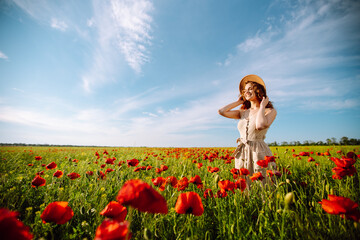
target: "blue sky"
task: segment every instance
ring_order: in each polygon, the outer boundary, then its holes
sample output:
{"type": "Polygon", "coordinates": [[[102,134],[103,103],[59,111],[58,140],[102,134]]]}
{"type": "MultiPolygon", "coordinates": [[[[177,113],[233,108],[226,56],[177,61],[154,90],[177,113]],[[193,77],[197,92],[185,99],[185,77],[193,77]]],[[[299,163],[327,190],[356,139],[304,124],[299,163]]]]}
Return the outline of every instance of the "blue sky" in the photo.
{"type": "Polygon", "coordinates": [[[244,75],[257,74],[263,78],[267,86],[268,94],[279,114],[267,134],[266,142],[298,141],[311,140],[316,141],[343,137],[360,138],[360,40],[359,1],[339,0],[317,1],[303,0],[299,1],[279,0],[270,1],[248,0],[235,1],[195,0],[182,1],[174,0],[143,0],[75,1],[7,0],[0,3],[0,142],[125,146],[194,147],[234,147],[239,134],[236,128],[237,121],[221,117],[216,111],[223,106],[238,99],[238,83],[244,75]]]}

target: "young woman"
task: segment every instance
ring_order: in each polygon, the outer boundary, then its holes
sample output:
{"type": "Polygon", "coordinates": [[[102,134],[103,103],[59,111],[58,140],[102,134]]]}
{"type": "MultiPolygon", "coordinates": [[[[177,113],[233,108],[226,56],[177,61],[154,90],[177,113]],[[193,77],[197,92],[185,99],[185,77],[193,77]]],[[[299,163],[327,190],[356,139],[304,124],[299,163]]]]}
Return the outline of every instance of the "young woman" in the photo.
{"type": "MultiPolygon", "coordinates": [[[[266,87],[264,82],[258,75],[246,75],[240,82],[239,88],[240,92],[240,96],[238,100],[225,106],[219,110],[219,114],[225,117],[239,120],[237,127],[240,133],[241,138],[237,139],[238,146],[233,155],[235,158],[235,169],[245,168],[249,170],[251,176],[259,171],[266,180],[267,178],[266,170],[277,167],[274,162],[269,163],[268,168],[260,167],[257,163],[258,160],[264,160],[266,156],[272,156],[272,153],[268,146],[264,141],[266,133],[268,129],[275,119],[277,113],[266,94],[266,87]],[[240,105],[242,106],[238,109],[232,110],[240,105]]],[[[248,176],[247,181],[248,187],[250,187],[251,182],[248,176]]]]}

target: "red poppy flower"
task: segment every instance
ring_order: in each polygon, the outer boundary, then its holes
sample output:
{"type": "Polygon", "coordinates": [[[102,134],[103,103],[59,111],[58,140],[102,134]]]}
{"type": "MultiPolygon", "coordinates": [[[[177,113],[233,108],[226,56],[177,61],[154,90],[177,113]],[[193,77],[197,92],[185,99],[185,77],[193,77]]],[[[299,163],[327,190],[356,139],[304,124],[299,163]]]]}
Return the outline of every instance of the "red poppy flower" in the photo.
{"type": "Polygon", "coordinates": [[[311,157],[309,157],[308,159],[308,163],[309,162],[315,161],[315,159],[311,157]]]}
{"type": "Polygon", "coordinates": [[[87,171],[86,174],[90,176],[92,176],[93,175],[93,171],[87,171]]]}
{"type": "Polygon", "coordinates": [[[227,192],[225,190],[221,189],[217,192],[217,198],[224,198],[228,196],[227,192]]]}
{"type": "Polygon", "coordinates": [[[100,157],[100,156],[98,152],[96,152],[95,155],[97,158],[98,160],[100,157]]]}
{"type": "Polygon", "coordinates": [[[155,172],[159,174],[163,171],[159,168],[156,168],[155,171],[155,172]]]}
{"type": "Polygon", "coordinates": [[[105,162],[107,164],[112,164],[113,165],[115,160],[117,159],[111,158],[107,158],[105,162]]]}
{"type": "Polygon", "coordinates": [[[264,160],[265,160],[269,162],[275,162],[275,156],[265,156],[264,160]]]}
{"type": "Polygon", "coordinates": [[[105,174],[110,172],[114,171],[114,169],[108,168],[107,170],[106,168],[105,174]]]}
{"type": "Polygon", "coordinates": [[[256,172],[258,173],[254,173],[250,178],[252,181],[257,180],[263,180],[264,178],[261,172],[256,172]]]}
{"type": "Polygon", "coordinates": [[[95,239],[93,240],[114,240],[112,239],[121,240],[127,240],[131,238],[130,227],[129,229],[129,225],[128,221],[120,222],[116,220],[109,219],[105,219],[101,224],[96,230],[95,235],[95,239]]]}
{"type": "Polygon", "coordinates": [[[310,156],[310,153],[308,152],[300,152],[299,155],[302,156],[310,156]]]}
{"type": "Polygon", "coordinates": [[[104,150],[103,154],[106,155],[108,155],[109,154],[107,150],[104,150]]]}
{"type": "Polygon", "coordinates": [[[239,178],[235,183],[235,187],[236,189],[240,189],[242,193],[246,188],[246,180],[242,178],[239,178]]]}
{"type": "Polygon", "coordinates": [[[68,177],[72,180],[82,177],[77,173],[74,172],[72,173],[67,174],[68,177]]]}
{"type": "Polygon", "coordinates": [[[130,159],[132,160],[127,160],[128,167],[133,166],[137,166],[139,164],[139,160],[135,159],[130,159]]]}
{"type": "Polygon", "coordinates": [[[351,158],[356,159],[359,157],[353,152],[348,152],[346,156],[347,158],[351,158]]]}
{"type": "Polygon", "coordinates": [[[35,156],[35,160],[39,161],[40,160],[43,158],[40,156],[35,156]]]}
{"type": "Polygon", "coordinates": [[[221,189],[225,191],[232,191],[234,194],[234,190],[235,186],[234,182],[232,182],[228,180],[223,180],[225,181],[220,181],[219,180],[218,185],[220,188],[221,189]]]}
{"type": "Polygon", "coordinates": [[[161,165],[160,169],[161,171],[165,171],[168,170],[168,166],[164,165],[161,165]]]}
{"type": "Polygon", "coordinates": [[[360,220],[360,211],[357,209],[359,205],[351,200],[351,199],[345,197],[332,195],[328,195],[329,199],[330,200],[324,199],[320,202],[319,202],[324,210],[325,211],[330,214],[334,214],[339,215],[343,218],[351,219],[357,222],[360,220]]]}
{"type": "Polygon", "coordinates": [[[263,168],[267,168],[268,166],[268,161],[266,160],[260,160],[256,162],[257,164],[258,165],[263,168]]]}
{"type": "Polygon", "coordinates": [[[201,198],[200,197],[197,193],[193,192],[187,192],[185,193],[181,193],[178,198],[175,207],[175,211],[180,214],[192,214],[196,216],[200,216],[203,214],[204,210],[201,198]]]}
{"type": "Polygon", "coordinates": [[[148,166],[147,165],[146,170],[151,170],[152,168],[152,166],[148,166]]]}
{"type": "Polygon", "coordinates": [[[29,227],[25,226],[21,221],[17,219],[18,214],[17,212],[9,211],[8,209],[2,208],[0,210],[0,235],[2,239],[6,239],[25,240],[29,240],[33,239],[33,235],[29,232],[29,227]]]}
{"type": "Polygon", "coordinates": [[[35,164],[29,163],[28,166],[33,166],[35,164]]]}
{"type": "Polygon", "coordinates": [[[117,196],[117,201],[121,204],[125,205],[129,205],[137,209],[142,212],[159,213],[166,214],[168,211],[166,200],[156,191],[152,187],[146,183],[140,180],[128,180],[123,186],[120,190],[117,196]]]}
{"type": "Polygon", "coordinates": [[[356,172],[356,168],[353,166],[352,166],[348,168],[336,167],[331,170],[335,173],[336,177],[334,178],[334,176],[333,175],[333,179],[342,179],[343,177],[348,176],[353,176],[356,172]]]}
{"type": "Polygon", "coordinates": [[[233,174],[239,174],[239,172],[240,174],[239,169],[233,168],[229,171],[233,174]]]}
{"type": "Polygon", "coordinates": [[[185,177],[183,177],[183,178],[177,181],[176,188],[179,190],[177,191],[182,191],[186,189],[188,187],[189,183],[187,178],[185,177]]]}
{"type": "Polygon", "coordinates": [[[106,167],[106,164],[103,164],[99,167],[104,168],[106,167]]]}
{"type": "Polygon", "coordinates": [[[45,186],[46,182],[46,180],[38,175],[32,180],[32,187],[36,188],[35,187],[45,186]]]}
{"type": "Polygon", "coordinates": [[[212,173],[217,172],[220,170],[218,167],[214,167],[210,169],[211,174],[212,173]]]}
{"type": "Polygon", "coordinates": [[[47,165],[45,164],[41,164],[42,167],[45,167],[47,165]]]}
{"type": "Polygon", "coordinates": [[[245,168],[241,168],[240,170],[239,168],[240,175],[245,175],[246,176],[250,174],[249,170],[245,168]]]}
{"type": "Polygon", "coordinates": [[[198,163],[197,166],[199,169],[203,166],[203,163],[198,163]]]}
{"type": "Polygon", "coordinates": [[[106,175],[101,171],[99,171],[98,174],[98,179],[101,178],[102,179],[106,179],[106,175]]]}
{"type": "Polygon", "coordinates": [[[211,189],[206,189],[204,192],[204,198],[207,199],[209,197],[213,198],[213,193],[211,189]]]}
{"type": "Polygon", "coordinates": [[[48,169],[53,169],[57,167],[57,164],[54,162],[49,163],[46,167],[46,169],[50,170],[48,169]]]}
{"type": "Polygon", "coordinates": [[[154,179],[152,179],[153,184],[158,187],[159,187],[160,192],[161,191],[164,191],[166,184],[166,179],[162,177],[158,177],[154,179]]]}
{"type": "Polygon", "coordinates": [[[166,183],[170,184],[168,183],[170,183],[172,187],[176,188],[177,184],[178,181],[176,177],[172,176],[168,176],[166,179],[166,183]]]}
{"type": "Polygon", "coordinates": [[[127,213],[127,209],[119,203],[115,201],[111,201],[100,213],[100,215],[102,215],[106,217],[113,218],[113,219],[118,221],[121,222],[125,220],[127,213]]]}
{"type": "Polygon", "coordinates": [[[196,185],[197,187],[197,188],[201,189],[203,186],[202,180],[201,179],[199,175],[195,175],[197,176],[191,178],[189,182],[190,183],[192,183],[196,185]]]}
{"type": "Polygon", "coordinates": [[[356,160],[357,159],[351,158],[344,158],[340,159],[332,157],[331,160],[335,163],[337,167],[347,168],[350,167],[355,164],[356,160]]]}
{"type": "Polygon", "coordinates": [[[73,216],[74,214],[72,209],[68,206],[68,202],[61,201],[59,202],[53,202],[51,203],[46,207],[41,215],[41,219],[43,220],[43,223],[52,222],[58,224],[64,224],[70,220],[73,216]]]}
{"type": "Polygon", "coordinates": [[[61,178],[63,176],[63,172],[61,170],[57,170],[53,175],[54,177],[61,178]]]}

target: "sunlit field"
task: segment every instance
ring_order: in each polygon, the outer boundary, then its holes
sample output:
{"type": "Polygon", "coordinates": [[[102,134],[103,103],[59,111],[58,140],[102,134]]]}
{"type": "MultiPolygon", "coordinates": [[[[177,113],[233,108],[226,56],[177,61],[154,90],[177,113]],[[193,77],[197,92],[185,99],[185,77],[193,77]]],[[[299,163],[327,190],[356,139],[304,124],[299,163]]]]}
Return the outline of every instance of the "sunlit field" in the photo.
{"type": "MultiPolygon", "coordinates": [[[[9,234],[15,231],[25,239],[141,239],[357,239],[360,235],[360,214],[358,205],[360,196],[358,155],[360,146],[290,146],[288,147],[271,147],[278,169],[267,173],[273,183],[263,187],[258,176],[246,176],[246,170],[238,171],[234,168],[234,159],[230,157],[235,148],[105,148],[65,147],[0,147],[0,172],[1,176],[0,195],[0,231],[5,231],[9,234]],[[245,178],[252,179],[251,190],[245,184],[245,178]]],[[[258,164],[268,164],[267,160],[258,164]]]]}

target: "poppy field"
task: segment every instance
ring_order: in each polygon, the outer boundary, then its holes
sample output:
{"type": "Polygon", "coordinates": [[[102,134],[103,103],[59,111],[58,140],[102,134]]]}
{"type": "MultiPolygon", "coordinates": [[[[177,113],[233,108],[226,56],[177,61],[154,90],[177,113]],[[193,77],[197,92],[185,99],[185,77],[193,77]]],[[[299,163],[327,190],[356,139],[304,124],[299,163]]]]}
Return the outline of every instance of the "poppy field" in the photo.
{"type": "Polygon", "coordinates": [[[0,147],[0,235],[6,239],[192,239],[357,239],[360,234],[360,204],[359,166],[360,146],[282,146],[270,148],[274,154],[256,163],[265,169],[271,161],[276,163],[276,169],[266,171],[266,176],[255,172],[251,177],[246,169],[234,169],[234,159],[231,155],[235,148],[182,148],[38,147],[0,147]]]}

